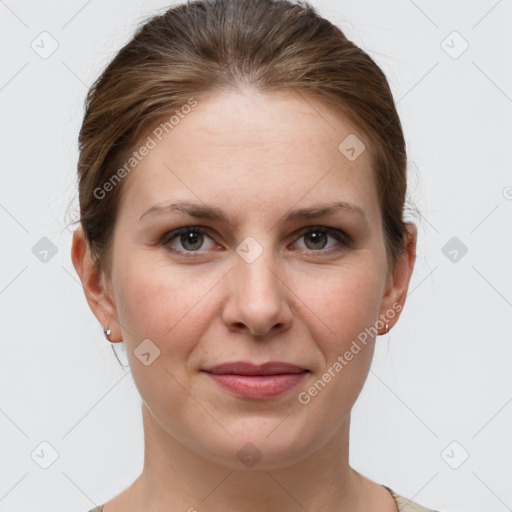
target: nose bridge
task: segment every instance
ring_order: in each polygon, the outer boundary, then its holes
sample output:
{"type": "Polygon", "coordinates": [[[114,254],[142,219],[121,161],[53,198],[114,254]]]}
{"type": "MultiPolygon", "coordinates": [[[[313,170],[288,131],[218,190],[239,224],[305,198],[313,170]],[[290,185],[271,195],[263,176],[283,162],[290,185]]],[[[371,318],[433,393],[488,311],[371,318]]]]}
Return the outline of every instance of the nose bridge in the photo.
{"type": "Polygon", "coordinates": [[[238,255],[236,266],[237,268],[237,278],[240,279],[240,284],[242,288],[247,288],[250,293],[262,294],[266,295],[267,302],[272,296],[278,292],[279,284],[279,280],[276,276],[276,272],[275,268],[280,267],[273,249],[271,237],[261,238],[257,239],[253,236],[248,236],[235,248],[238,255]]]}
{"type": "Polygon", "coordinates": [[[272,237],[263,237],[258,239],[254,236],[247,236],[236,248],[237,255],[233,277],[235,281],[235,296],[230,308],[229,321],[239,324],[243,323],[255,334],[262,335],[269,331],[277,324],[287,324],[290,319],[290,313],[287,305],[286,290],[279,275],[280,263],[273,247],[272,237]]]}

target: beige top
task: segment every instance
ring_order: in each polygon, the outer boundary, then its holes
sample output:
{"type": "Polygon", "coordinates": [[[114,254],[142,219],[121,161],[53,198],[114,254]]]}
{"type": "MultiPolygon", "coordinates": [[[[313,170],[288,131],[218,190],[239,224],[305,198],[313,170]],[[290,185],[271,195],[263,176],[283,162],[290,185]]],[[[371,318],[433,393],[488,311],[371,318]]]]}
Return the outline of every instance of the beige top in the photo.
{"type": "MultiPolygon", "coordinates": [[[[395,501],[397,505],[397,512],[438,512],[431,509],[426,508],[404,497],[397,495],[393,490],[388,487],[383,485],[391,494],[395,501]]],[[[103,512],[104,504],[89,511],[90,512],[103,512]]]]}

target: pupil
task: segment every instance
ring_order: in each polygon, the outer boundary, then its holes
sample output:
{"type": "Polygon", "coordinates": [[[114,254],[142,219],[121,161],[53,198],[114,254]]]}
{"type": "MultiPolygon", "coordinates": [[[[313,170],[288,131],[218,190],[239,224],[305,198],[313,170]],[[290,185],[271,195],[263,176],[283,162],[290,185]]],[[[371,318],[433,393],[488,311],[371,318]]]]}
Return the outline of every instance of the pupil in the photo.
{"type": "MultiPolygon", "coordinates": [[[[325,235],[324,233],[314,232],[310,234],[310,236],[313,240],[313,244],[319,243],[318,242],[318,237],[324,237],[325,235]]],[[[321,248],[326,244],[324,243],[321,248]]]]}
{"type": "MultiPolygon", "coordinates": [[[[182,242],[185,247],[189,244],[189,243],[193,245],[198,243],[197,237],[202,236],[198,233],[192,232],[190,232],[183,235],[185,237],[184,240],[184,244],[182,238],[182,242]]],[[[191,249],[197,249],[197,247],[193,248],[191,249]]]]}
{"type": "MultiPolygon", "coordinates": [[[[195,232],[190,232],[182,235],[182,242],[185,247],[189,243],[193,245],[198,243],[198,237],[203,236],[199,233],[195,232]]],[[[320,232],[314,232],[309,234],[310,239],[311,238],[313,245],[319,244],[322,238],[325,237],[325,234],[320,232]]],[[[326,244],[324,239],[324,243],[321,248],[326,244]]],[[[197,249],[197,247],[193,248],[191,249],[197,249]]]]}

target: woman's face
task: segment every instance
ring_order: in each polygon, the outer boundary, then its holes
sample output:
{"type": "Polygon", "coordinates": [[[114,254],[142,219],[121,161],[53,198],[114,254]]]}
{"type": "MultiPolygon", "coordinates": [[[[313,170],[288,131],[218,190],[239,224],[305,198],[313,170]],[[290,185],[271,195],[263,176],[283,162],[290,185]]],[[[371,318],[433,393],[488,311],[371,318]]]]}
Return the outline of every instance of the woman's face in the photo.
{"type": "Polygon", "coordinates": [[[283,466],[302,458],[330,442],[348,425],[349,414],[367,376],[373,353],[375,330],[384,331],[379,314],[394,326],[404,299],[413,264],[398,266],[394,276],[388,272],[381,218],[367,141],[344,117],[311,98],[290,92],[267,95],[248,90],[197,97],[198,104],[163,137],[150,136],[156,144],[125,179],[112,248],[111,301],[103,294],[94,310],[101,322],[112,329],[112,338],[124,340],[134,380],[147,409],[163,431],[197,453],[219,463],[242,468],[244,453],[261,458],[258,468],[283,466]],[[291,363],[306,371],[294,376],[266,377],[214,377],[204,369],[237,360],[257,364],[273,361],[291,363]],[[316,215],[339,201],[347,204],[316,215]],[[221,382],[235,383],[232,389],[221,382]]]}

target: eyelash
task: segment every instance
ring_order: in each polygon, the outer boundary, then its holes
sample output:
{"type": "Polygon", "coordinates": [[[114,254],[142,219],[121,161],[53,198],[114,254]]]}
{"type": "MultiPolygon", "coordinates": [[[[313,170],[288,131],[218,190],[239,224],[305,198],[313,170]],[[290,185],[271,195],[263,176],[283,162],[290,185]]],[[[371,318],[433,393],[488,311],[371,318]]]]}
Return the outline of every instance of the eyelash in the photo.
{"type": "MultiPolygon", "coordinates": [[[[313,226],[300,233],[299,239],[311,233],[319,233],[329,235],[336,239],[338,243],[338,247],[334,247],[327,249],[311,250],[306,249],[307,252],[329,254],[340,250],[343,248],[351,248],[353,245],[353,240],[349,235],[340,230],[323,226],[313,226]]],[[[161,239],[160,244],[164,246],[170,251],[188,257],[194,257],[194,254],[200,254],[204,251],[198,249],[194,251],[188,250],[180,250],[169,246],[170,242],[184,234],[193,233],[198,233],[204,236],[211,238],[208,234],[209,229],[198,226],[189,226],[168,232],[161,239]]]]}

